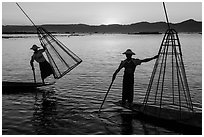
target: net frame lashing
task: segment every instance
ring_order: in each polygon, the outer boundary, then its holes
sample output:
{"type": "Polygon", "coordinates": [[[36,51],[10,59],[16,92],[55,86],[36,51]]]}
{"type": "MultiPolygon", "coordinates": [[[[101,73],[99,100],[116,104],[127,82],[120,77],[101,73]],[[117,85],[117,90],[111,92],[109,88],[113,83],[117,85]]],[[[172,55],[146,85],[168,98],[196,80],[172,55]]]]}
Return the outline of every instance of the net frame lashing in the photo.
{"type": "Polygon", "coordinates": [[[181,111],[186,110],[190,112],[194,112],[193,105],[190,93],[187,79],[182,55],[181,46],[177,32],[174,29],[170,28],[170,26],[164,2],[163,5],[166,17],[168,28],[164,36],[158,52],[159,57],[156,59],[152,73],[147,90],[143,102],[144,107],[143,110],[145,113],[147,105],[152,105],[156,107],[159,107],[159,110],[162,111],[162,108],[172,106],[173,104],[174,109],[181,111]],[[171,61],[172,68],[171,76],[172,74],[171,81],[172,83],[167,86],[171,87],[172,91],[171,95],[172,99],[172,102],[171,102],[164,104],[162,98],[163,100],[163,94],[165,94],[165,90],[164,83],[165,83],[167,59],[169,59],[171,55],[171,61]],[[152,88],[153,84],[156,79],[154,79],[156,74],[157,72],[158,74],[158,78],[156,84],[156,90],[153,94],[152,88]],[[161,87],[159,102],[159,104],[157,100],[159,87],[161,87]],[[176,92],[178,92],[178,99],[176,100],[176,92]],[[154,93],[154,99],[153,99],[149,96],[153,96],[154,93]],[[175,86],[175,82],[177,82],[177,86],[175,86]],[[177,106],[176,102],[178,100],[178,104],[177,106]],[[157,67],[160,65],[160,68],[157,67]],[[174,77],[176,74],[176,78],[174,77]],[[162,81],[162,85],[160,85],[161,83],[162,81]],[[171,52],[168,51],[171,50],[171,52]],[[162,78],[162,80],[159,79],[162,78]],[[178,91],[175,90],[178,89],[178,91]]]}
{"type": "Polygon", "coordinates": [[[68,69],[62,73],[57,66],[56,62],[55,61],[52,57],[50,53],[49,54],[49,50],[45,50],[46,53],[50,63],[51,63],[52,67],[57,69],[55,71],[53,68],[53,70],[55,73],[54,77],[57,79],[58,79],[62,77],[72,70],[74,68],[83,61],[75,54],[70,50],[62,43],[55,37],[49,32],[45,29],[41,27],[38,27],[38,36],[42,46],[45,48],[46,48],[46,45],[49,44],[55,52],[59,59],[66,65],[68,69]],[[74,65],[70,66],[62,57],[58,52],[53,46],[52,41],[56,42],[57,45],[73,59],[76,63],[74,65]],[[50,41],[48,38],[49,36],[51,39],[50,41]],[[46,40],[47,44],[45,42],[46,40]],[[59,74],[59,76],[56,75],[59,74]]]}

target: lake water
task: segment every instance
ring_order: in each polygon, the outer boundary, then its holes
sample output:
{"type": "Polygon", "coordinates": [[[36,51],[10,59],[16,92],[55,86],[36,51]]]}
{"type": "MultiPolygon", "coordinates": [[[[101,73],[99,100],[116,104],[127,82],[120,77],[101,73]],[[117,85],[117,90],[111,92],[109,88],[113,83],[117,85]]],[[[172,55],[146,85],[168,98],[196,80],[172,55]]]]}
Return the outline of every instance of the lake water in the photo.
{"type": "MultiPolygon", "coordinates": [[[[93,35],[75,36],[69,37],[66,35],[57,35],[56,37],[84,61],[64,77],[56,81],[54,85],[38,89],[34,91],[6,93],[2,94],[2,134],[73,134],[77,135],[96,134],[112,134],[116,135],[125,134],[184,134],[179,132],[150,123],[137,118],[130,112],[114,105],[114,102],[121,99],[123,69],[119,72],[109,93],[100,116],[96,113],[102,102],[111,81],[112,75],[117,68],[119,64],[126,57],[122,54],[127,48],[131,48],[136,54],[135,58],[143,59],[147,57],[151,57],[157,54],[163,37],[163,35],[136,35],[114,34],[97,34],[93,35]]],[[[32,52],[29,48],[34,44],[40,45],[37,35],[5,35],[10,38],[2,38],[2,81],[14,81],[33,82],[33,74],[29,63],[32,52]]],[[[198,34],[179,34],[180,41],[182,46],[183,58],[191,94],[192,100],[197,111],[201,110],[202,104],[202,35],[198,34]]],[[[135,73],[134,98],[134,102],[142,102],[148,85],[155,61],[152,61],[138,66],[135,73]]],[[[41,82],[38,64],[35,63],[37,82],[41,82]]],[[[53,81],[52,77],[47,81],[53,81]]]]}

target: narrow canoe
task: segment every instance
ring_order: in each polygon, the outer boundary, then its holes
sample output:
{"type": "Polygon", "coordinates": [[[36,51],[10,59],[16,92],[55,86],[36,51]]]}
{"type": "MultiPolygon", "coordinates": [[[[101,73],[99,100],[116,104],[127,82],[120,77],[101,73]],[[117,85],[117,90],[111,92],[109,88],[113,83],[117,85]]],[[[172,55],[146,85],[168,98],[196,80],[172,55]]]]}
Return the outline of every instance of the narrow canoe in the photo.
{"type": "Polygon", "coordinates": [[[46,86],[54,84],[55,83],[48,83],[44,84],[40,83],[24,82],[16,82],[2,81],[2,91],[15,90],[15,91],[18,90],[27,90],[36,89],[38,87],[46,86]]]}
{"type": "Polygon", "coordinates": [[[115,105],[128,109],[134,112],[136,112],[136,114],[140,114],[141,118],[145,119],[146,120],[154,121],[157,123],[162,124],[168,127],[172,127],[176,129],[177,130],[184,130],[182,131],[188,134],[202,134],[202,113],[200,112],[194,112],[194,113],[186,111],[181,111],[170,109],[164,108],[160,109],[159,107],[151,106],[146,106],[145,108],[143,104],[135,103],[134,102],[131,106],[123,105],[122,105],[121,101],[117,101],[119,102],[114,102],[115,105]]]}

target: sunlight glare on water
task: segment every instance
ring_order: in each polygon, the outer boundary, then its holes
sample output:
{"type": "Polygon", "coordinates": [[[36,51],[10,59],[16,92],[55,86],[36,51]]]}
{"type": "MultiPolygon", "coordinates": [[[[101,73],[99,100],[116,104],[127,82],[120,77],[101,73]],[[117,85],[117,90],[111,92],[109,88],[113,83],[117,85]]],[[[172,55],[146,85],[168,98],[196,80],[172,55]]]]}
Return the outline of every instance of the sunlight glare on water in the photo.
{"type": "MultiPolygon", "coordinates": [[[[138,35],[112,34],[96,34],[94,35],[89,35],[69,37],[66,35],[56,37],[82,59],[82,63],[74,69],[67,75],[57,81],[54,85],[39,89],[35,91],[29,91],[17,93],[6,93],[2,95],[2,134],[82,134],[170,134],[181,134],[170,130],[150,124],[136,118],[128,113],[120,113],[121,109],[112,103],[121,99],[123,69],[119,72],[103,107],[104,110],[113,112],[103,112],[99,117],[97,112],[100,106],[111,81],[112,75],[120,63],[125,57],[122,53],[129,48],[136,53],[135,58],[143,59],[147,57],[152,57],[157,54],[163,37],[163,35],[138,35]]],[[[12,81],[33,82],[33,74],[29,63],[32,53],[30,49],[34,43],[40,46],[37,35],[23,35],[19,38],[14,36],[13,38],[2,39],[2,81],[12,81]]],[[[201,108],[202,100],[202,65],[201,34],[179,34],[187,76],[191,93],[192,100],[197,107],[201,108]]],[[[134,90],[135,88],[134,102],[142,102],[145,94],[154,65],[154,61],[142,64],[136,68],[134,90]]],[[[38,64],[35,61],[36,74],[37,82],[41,82],[39,68],[38,64]]]]}

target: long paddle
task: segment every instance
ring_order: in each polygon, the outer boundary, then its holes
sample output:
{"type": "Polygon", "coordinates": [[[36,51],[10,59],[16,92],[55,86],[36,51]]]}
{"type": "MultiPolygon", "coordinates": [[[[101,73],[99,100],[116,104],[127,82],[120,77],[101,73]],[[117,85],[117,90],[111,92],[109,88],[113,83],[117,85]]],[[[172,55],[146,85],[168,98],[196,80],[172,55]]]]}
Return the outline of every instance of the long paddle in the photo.
{"type": "Polygon", "coordinates": [[[100,111],[105,101],[108,94],[110,90],[114,80],[113,79],[108,89],[103,101],[100,107],[98,112],[100,113],[100,111]]]}

